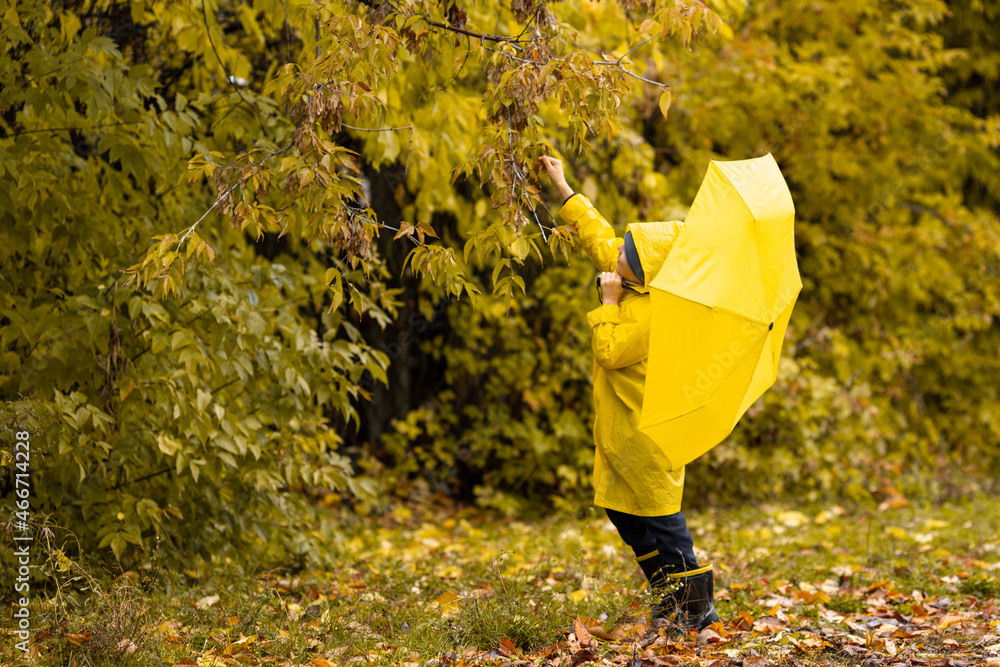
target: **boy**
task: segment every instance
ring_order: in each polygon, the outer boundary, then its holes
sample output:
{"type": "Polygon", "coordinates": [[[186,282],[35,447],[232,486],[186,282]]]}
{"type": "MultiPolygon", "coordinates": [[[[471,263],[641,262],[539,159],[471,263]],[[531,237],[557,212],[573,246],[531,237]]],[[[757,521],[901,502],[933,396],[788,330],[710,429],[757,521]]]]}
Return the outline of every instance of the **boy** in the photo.
{"type": "Polygon", "coordinates": [[[575,225],[583,248],[600,272],[601,306],[586,315],[593,332],[595,421],[594,438],[596,447],[594,472],[595,504],[604,509],[625,543],[630,546],[655,595],[652,619],[673,619],[680,627],[702,629],[719,620],[713,604],[713,565],[700,567],[694,554],[693,540],[680,509],[685,469],[673,470],[661,451],[648,437],[636,430],[643,399],[650,332],[650,297],[644,283],[655,276],[663,264],[683,223],[677,222],[630,223],[624,238],[616,238],[612,226],[603,219],[586,197],[574,193],[565,180],[560,160],[545,156],[539,159],[564,202],[558,215],[564,223],[575,225]]]}

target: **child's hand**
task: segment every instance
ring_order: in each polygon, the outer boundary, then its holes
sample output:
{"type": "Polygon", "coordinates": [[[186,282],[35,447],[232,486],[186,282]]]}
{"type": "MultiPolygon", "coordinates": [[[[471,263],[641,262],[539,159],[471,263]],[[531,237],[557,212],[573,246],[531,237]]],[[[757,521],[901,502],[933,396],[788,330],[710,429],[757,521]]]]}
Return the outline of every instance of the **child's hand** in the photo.
{"type": "Polygon", "coordinates": [[[566,199],[573,195],[573,191],[566,182],[564,174],[562,162],[555,158],[548,156],[543,156],[538,159],[538,163],[544,167],[554,186],[562,197],[566,199]]]}
{"type": "Polygon", "coordinates": [[[621,276],[613,272],[602,272],[600,275],[600,287],[603,305],[617,305],[623,292],[621,276]]]}
{"type": "Polygon", "coordinates": [[[554,185],[565,183],[565,180],[563,166],[561,160],[548,156],[543,156],[538,158],[538,162],[545,168],[554,185]]]}

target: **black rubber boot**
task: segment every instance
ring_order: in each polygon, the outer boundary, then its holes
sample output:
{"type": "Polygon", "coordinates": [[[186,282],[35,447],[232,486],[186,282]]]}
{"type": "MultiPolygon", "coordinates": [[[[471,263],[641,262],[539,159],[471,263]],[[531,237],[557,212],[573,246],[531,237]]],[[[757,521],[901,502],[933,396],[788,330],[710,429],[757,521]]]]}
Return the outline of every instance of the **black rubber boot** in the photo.
{"type": "Polygon", "coordinates": [[[708,566],[687,572],[677,573],[668,575],[667,579],[673,584],[670,596],[674,598],[676,606],[676,614],[675,623],[687,629],[694,628],[701,630],[720,620],[714,606],[714,577],[712,565],[708,566]]]}
{"type": "Polygon", "coordinates": [[[636,559],[648,581],[650,590],[653,595],[653,601],[651,613],[651,620],[672,620],[678,615],[679,609],[678,601],[673,594],[678,587],[669,577],[669,573],[676,567],[656,551],[636,559]]]}

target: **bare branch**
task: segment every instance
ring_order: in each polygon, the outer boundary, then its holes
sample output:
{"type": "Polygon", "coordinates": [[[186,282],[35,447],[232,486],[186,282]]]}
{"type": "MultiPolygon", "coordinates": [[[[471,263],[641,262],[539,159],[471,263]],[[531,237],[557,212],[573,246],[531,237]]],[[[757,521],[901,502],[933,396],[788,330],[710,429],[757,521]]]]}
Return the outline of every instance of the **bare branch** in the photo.
{"type": "Polygon", "coordinates": [[[625,58],[633,52],[639,48],[647,44],[657,38],[654,36],[640,43],[628,51],[616,60],[619,66],[625,58]]]}
{"type": "Polygon", "coordinates": [[[237,93],[243,102],[247,102],[242,93],[239,86],[236,83],[235,77],[230,73],[228,68],[222,59],[214,43],[211,33],[211,28],[208,20],[205,0],[201,0],[201,8],[207,35],[210,45],[225,73],[227,81],[237,93]]]}
{"type": "Polygon", "coordinates": [[[108,127],[142,124],[146,121],[121,121],[123,122],[105,123],[99,123],[86,126],[75,126],[27,129],[12,132],[0,138],[10,138],[19,136],[24,134],[69,131],[80,131],[108,127]]]}
{"type": "Polygon", "coordinates": [[[490,41],[498,43],[508,43],[520,50],[524,48],[519,44],[529,42],[532,40],[522,39],[494,34],[476,32],[442,23],[425,17],[424,19],[427,24],[438,28],[477,38],[481,41],[490,41]]]}
{"type": "MultiPolygon", "coordinates": [[[[532,41],[527,39],[523,39],[495,34],[477,32],[440,22],[425,16],[422,19],[429,25],[437,28],[480,39],[480,41],[490,41],[500,43],[508,43],[518,49],[524,49],[519,43],[526,43],[532,41]]],[[[356,0],[361,4],[366,6],[374,10],[380,3],[375,0],[356,0]]],[[[393,10],[399,13],[400,9],[393,6],[393,10]]]]}
{"type": "Polygon", "coordinates": [[[406,158],[404,165],[404,177],[408,172],[408,164],[410,155],[412,151],[412,145],[414,134],[414,128],[412,125],[384,128],[361,128],[342,123],[341,122],[341,127],[347,128],[352,130],[366,132],[378,132],[400,130],[409,130],[410,134],[409,139],[406,158]]]}

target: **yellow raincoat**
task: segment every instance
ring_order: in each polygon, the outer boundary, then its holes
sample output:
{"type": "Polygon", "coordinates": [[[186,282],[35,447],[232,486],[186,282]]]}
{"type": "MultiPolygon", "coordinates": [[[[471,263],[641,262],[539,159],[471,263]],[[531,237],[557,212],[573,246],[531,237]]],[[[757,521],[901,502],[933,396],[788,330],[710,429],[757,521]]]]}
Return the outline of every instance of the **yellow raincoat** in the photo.
{"type": "MultiPolygon", "coordinates": [[[[593,332],[595,422],[593,431],[596,448],[594,476],[596,506],[640,516],[664,516],[680,511],[684,480],[684,468],[671,471],[668,459],[650,438],[637,430],[644,392],[650,332],[650,297],[645,287],[625,290],[618,305],[602,305],[586,315],[593,332]]],[[[616,236],[612,227],[583,195],[575,194],[565,203],[558,214],[565,224],[575,224],[582,246],[599,271],[615,272],[618,260],[618,248],[625,240],[616,236]]],[[[631,223],[626,230],[631,232],[647,282],[656,276],[684,223],[672,222],[631,223]]]]}

